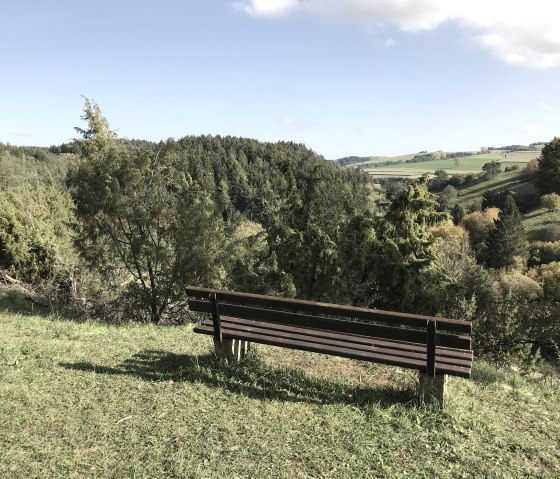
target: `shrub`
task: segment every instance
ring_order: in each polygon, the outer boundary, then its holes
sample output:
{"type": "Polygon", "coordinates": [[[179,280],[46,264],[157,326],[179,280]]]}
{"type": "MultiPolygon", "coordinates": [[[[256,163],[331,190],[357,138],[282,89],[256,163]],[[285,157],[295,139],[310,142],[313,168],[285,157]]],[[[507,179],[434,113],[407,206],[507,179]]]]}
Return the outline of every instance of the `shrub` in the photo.
{"type": "Polygon", "coordinates": [[[560,262],[554,262],[544,265],[539,268],[540,276],[542,281],[544,293],[546,298],[553,301],[560,301],[560,262]]]}
{"type": "Polygon", "coordinates": [[[560,261],[560,241],[548,242],[539,241],[537,242],[530,243],[529,248],[529,258],[528,265],[531,266],[538,266],[537,265],[560,261]]]}
{"type": "Polygon", "coordinates": [[[549,212],[556,211],[554,210],[560,209],[560,195],[554,193],[550,193],[545,195],[541,196],[540,200],[541,206],[547,208],[549,212]]]}
{"type": "Polygon", "coordinates": [[[492,284],[492,292],[495,296],[504,298],[509,296],[526,301],[532,301],[537,299],[543,295],[543,289],[536,280],[524,275],[517,271],[502,273],[492,284]]]}
{"type": "Polygon", "coordinates": [[[454,174],[449,180],[449,184],[456,187],[461,185],[465,183],[465,175],[461,174],[454,174]]]}
{"type": "Polygon", "coordinates": [[[474,212],[467,215],[462,219],[461,224],[468,232],[471,246],[480,260],[484,255],[484,246],[489,233],[494,227],[494,223],[499,215],[499,210],[496,208],[488,208],[482,212],[474,212]]]}

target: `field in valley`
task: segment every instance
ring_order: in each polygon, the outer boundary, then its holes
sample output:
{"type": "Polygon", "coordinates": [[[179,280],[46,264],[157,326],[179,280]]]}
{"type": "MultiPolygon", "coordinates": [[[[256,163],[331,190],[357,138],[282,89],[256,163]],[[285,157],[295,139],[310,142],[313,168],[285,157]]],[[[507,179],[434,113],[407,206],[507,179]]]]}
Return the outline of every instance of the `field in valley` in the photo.
{"type": "Polygon", "coordinates": [[[418,178],[425,174],[432,174],[439,169],[446,170],[450,175],[455,174],[463,174],[482,171],[482,166],[486,163],[493,161],[499,161],[504,167],[507,166],[517,165],[521,168],[532,159],[537,158],[541,151],[518,151],[506,153],[498,151],[492,153],[473,155],[436,161],[431,161],[416,163],[405,163],[387,166],[377,167],[370,166],[381,161],[397,161],[411,159],[415,154],[397,156],[399,157],[377,157],[376,159],[359,164],[370,176],[377,178],[395,177],[418,178]]]}

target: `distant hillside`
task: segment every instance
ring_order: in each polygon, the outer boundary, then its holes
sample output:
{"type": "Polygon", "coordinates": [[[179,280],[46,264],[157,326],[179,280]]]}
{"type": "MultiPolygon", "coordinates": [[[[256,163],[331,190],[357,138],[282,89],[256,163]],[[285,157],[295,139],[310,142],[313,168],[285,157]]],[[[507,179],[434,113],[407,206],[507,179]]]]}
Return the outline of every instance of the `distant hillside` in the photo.
{"type": "Polygon", "coordinates": [[[470,152],[452,152],[436,151],[432,152],[422,151],[421,152],[395,156],[382,156],[360,157],[355,156],[347,157],[336,160],[338,164],[343,166],[378,167],[383,167],[437,161],[459,157],[471,156],[476,153],[470,152]]]}
{"type": "Polygon", "coordinates": [[[417,153],[412,153],[394,156],[372,155],[374,156],[348,156],[335,160],[339,165],[344,166],[378,167],[395,166],[414,163],[418,163],[448,160],[456,158],[471,158],[480,155],[494,155],[492,159],[500,160],[510,162],[520,162],[525,163],[539,156],[540,152],[545,142],[536,142],[529,145],[523,145],[515,144],[499,147],[483,147],[478,151],[421,151],[417,153]]]}

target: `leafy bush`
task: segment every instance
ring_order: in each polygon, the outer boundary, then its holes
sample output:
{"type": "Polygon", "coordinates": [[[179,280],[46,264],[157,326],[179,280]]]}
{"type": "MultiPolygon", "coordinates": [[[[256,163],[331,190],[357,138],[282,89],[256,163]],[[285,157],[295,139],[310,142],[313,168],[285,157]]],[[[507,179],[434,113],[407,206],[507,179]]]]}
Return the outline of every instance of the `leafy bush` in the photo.
{"type": "Polygon", "coordinates": [[[534,266],[542,264],[546,264],[560,261],[560,241],[548,242],[539,241],[539,242],[530,243],[529,248],[529,255],[528,266],[534,266]]]}
{"type": "Polygon", "coordinates": [[[549,212],[556,211],[554,210],[560,209],[560,195],[554,193],[550,193],[540,197],[540,202],[543,207],[547,208],[549,212]]]}
{"type": "Polygon", "coordinates": [[[0,192],[0,267],[10,271],[12,275],[24,282],[47,285],[52,300],[67,300],[76,295],[76,277],[79,267],[79,262],[73,245],[74,235],[71,226],[75,223],[74,210],[69,194],[52,184],[46,186],[39,183],[32,189],[21,190],[17,193],[11,192],[0,192]]]}

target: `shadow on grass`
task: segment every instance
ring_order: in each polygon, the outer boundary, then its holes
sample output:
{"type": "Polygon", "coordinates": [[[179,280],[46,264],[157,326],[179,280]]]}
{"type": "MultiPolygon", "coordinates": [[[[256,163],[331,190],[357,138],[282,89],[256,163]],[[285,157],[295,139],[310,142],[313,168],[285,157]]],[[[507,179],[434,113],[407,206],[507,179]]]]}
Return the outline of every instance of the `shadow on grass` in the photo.
{"type": "Polygon", "coordinates": [[[200,382],[215,387],[224,388],[232,392],[258,399],[269,399],[319,404],[330,403],[342,403],[364,405],[372,402],[386,407],[397,403],[412,404],[416,398],[412,388],[400,389],[385,385],[377,387],[354,386],[326,379],[310,376],[302,370],[284,367],[278,368],[268,365],[259,358],[258,353],[252,352],[239,363],[229,363],[218,360],[213,353],[199,356],[181,355],[159,350],[144,350],[114,367],[87,362],[71,363],[59,363],[65,369],[93,372],[98,374],[127,375],[146,381],[200,382]]]}
{"type": "Polygon", "coordinates": [[[492,183],[488,182],[488,180],[483,180],[477,184],[475,183],[476,187],[471,189],[467,193],[466,191],[470,185],[468,185],[463,188],[459,189],[460,193],[462,190],[463,194],[460,197],[467,198],[472,196],[477,197],[481,195],[484,191],[489,190],[499,190],[508,184],[509,190],[516,186],[524,181],[521,179],[514,179],[508,178],[503,180],[492,183]]]}

